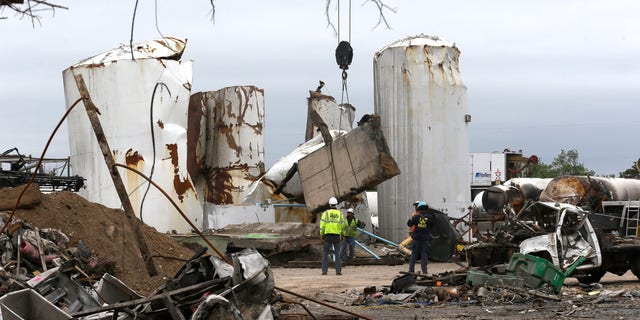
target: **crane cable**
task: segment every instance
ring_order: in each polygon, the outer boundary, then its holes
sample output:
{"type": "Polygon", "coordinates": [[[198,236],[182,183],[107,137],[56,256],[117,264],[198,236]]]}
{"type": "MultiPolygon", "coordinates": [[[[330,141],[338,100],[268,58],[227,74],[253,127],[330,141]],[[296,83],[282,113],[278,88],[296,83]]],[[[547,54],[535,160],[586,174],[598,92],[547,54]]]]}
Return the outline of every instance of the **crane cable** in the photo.
{"type": "Polygon", "coordinates": [[[341,104],[345,103],[345,95],[346,97],[346,103],[349,103],[347,80],[348,76],[347,71],[352,61],[353,57],[353,49],[350,44],[351,40],[351,0],[349,0],[348,23],[348,41],[340,41],[341,36],[340,19],[341,21],[340,8],[340,1],[338,0],[338,26],[337,35],[338,45],[335,52],[336,61],[342,71],[342,91],[341,104]]]}

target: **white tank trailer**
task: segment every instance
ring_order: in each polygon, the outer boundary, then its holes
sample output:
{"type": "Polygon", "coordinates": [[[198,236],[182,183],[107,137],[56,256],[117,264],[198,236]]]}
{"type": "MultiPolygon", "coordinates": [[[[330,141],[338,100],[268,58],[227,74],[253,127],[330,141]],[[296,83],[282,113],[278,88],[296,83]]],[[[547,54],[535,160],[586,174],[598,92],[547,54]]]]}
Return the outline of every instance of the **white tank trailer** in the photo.
{"type": "Polygon", "coordinates": [[[596,212],[602,212],[602,201],[633,201],[640,200],[640,180],[635,179],[613,178],[594,177],[584,176],[560,176],[553,179],[542,192],[540,196],[540,201],[568,203],[573,205],[589,207],[596,212]]]}
{"type": "Polygon", "coordinates": [[[396,242],[404,239],[408,233],[406,222],[414,208],[411,204],[417,200],[426,201],[430,206],[456,218],[465,216],[470,200],[468,125],[471,119],[467,112],[467,89],[459,69],[460,50],[451,42],[432,36],[420,35],[395,41],[375,54],[374,67],[375,112],[380,115],[382,127],[392,156],[396,160],[401,171],[400,175],[378,186],[378,199],[380,235],[396,242]]]}

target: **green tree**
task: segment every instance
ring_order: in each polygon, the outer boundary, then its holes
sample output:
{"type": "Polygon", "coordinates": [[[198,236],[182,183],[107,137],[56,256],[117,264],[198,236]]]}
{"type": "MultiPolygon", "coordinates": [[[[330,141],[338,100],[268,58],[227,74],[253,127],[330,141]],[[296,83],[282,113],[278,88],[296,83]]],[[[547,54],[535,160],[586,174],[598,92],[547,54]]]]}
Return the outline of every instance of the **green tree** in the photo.
{"type": "Polygon", "coordinates": [[[546,164],[541,161],[536,164],[531,165],[530,175],[531,177],[542,178],[551,178],[555,177],[555,173],[551,171],[551,166],[546,164]]]}
{"type": "Polygon", "coordinates": [[[577,150],[573,149],[569,150],[561,150],[560,154],[557,155],[549,165],[545,164],[541,161],[532,167],[531,174],[532,177],[545,178],[552,178],[563,175],[586,175],[590,176],[595,175],[594,171],[585,168],[583,164],[579,162],[579,154],[577,150]]]}
{"type": "Polygon", "coordinates": [[[625,178],[640,179],[640,169],[639,171],[640,163],[640,158],[639,160],[633,163],[631,167],[632,168],[627,169],[624,171],[619,173],[619,177],[621,178],[625,178]]]}

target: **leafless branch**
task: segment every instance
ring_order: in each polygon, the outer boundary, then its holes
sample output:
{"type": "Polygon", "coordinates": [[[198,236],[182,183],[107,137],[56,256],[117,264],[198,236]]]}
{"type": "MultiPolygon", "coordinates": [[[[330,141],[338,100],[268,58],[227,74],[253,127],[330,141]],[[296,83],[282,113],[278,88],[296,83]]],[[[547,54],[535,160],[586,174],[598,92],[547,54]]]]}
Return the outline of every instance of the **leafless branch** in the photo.
{"type": "Polygon", "coordinates": [[[327,27],[331,27],[335,35],[336,33],[337,35],[337,31],[331,20],[329,11],[332,0],[326,0],[325,14],[327,21],[327,27]]]}
{"type": "MultiPolygon", "coordinates": [[[[377,28],[380,24],[384,24],[387,29],[392,29],[385,15],[385,11],[389,11],[393,13],[397,13],[397,10],[384,3],[384,0],[365,0],[362,5],[369,3],[373,3],[377,7],[379,12],[378,21],[373,29],[377,28]]],[[[336,28],[331,20],[330,15],[330,7],[333,0],[326,0],[325,14],[327,21],[327,26],[332,28],[334,34],[338,34],[336,28]]]]}
{"type": "Polygon", "coordinates": [[[211,10],[209,12],[211,16],[211,20],[215,25],[215,13],[216,9],[215,7],[214,0],[210,0],[211,8],[211,10]]]}
{"type": "Polygon", "coordinates": [[[393,13],[397,13],[397,10],[387,5],[381,0],[365,0],[363,4],[364,5],[369,2],[374,3],[377,7],[379,11],[379,15],[377,24],[372,28],[374,29],[377,27],[382,23],[384,23],[385,27],[388,29],[392,29],[386,18],[385,13],[384,14],[385,9],[392,12],[393,13]]]}
{"type": "Polygon", "coordinates": [[[5,8],[16,13],[21,19],[26,17],[30,19],[34,28],[36,22],[41,26],[41,16],[37,13],[45,11],[50,11],[54,17],[55,15],[55,9],[61,9],[68,10],[68,8],[45,0],[27,0],[21,3],[17,1],[4,1],[0,0],[0,10],[4,10],[5,8]]]}

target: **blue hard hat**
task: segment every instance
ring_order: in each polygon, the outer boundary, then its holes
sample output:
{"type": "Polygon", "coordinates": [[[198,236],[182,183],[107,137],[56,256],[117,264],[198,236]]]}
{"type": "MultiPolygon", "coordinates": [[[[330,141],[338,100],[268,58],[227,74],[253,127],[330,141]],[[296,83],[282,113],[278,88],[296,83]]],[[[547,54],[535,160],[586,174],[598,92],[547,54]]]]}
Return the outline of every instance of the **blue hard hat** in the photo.
{"type": "Polygon", "coordinates": [[[416,208],[427,208],[427,206],[426,202],[422,201],[421,201],[417,204],[416,208]]]}

